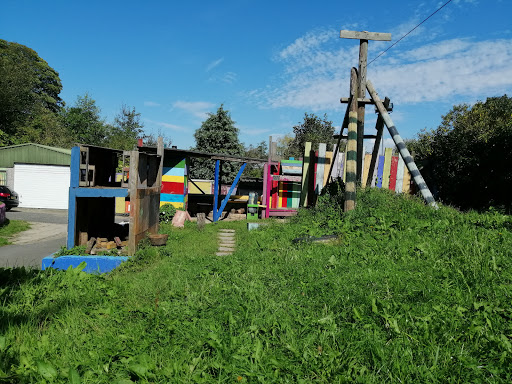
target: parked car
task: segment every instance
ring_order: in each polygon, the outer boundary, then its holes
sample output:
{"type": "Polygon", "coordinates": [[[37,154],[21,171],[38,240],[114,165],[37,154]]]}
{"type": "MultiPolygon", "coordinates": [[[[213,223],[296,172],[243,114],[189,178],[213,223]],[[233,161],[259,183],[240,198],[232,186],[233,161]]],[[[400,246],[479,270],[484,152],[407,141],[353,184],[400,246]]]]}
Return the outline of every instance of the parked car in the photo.
{"type": "Polygon", "coordinates": [[[6,207],[6,210],[9,210],[14,207],[18,207],[19,203],[19,201],[18,194],[15,192],[10,190],[8,187],[4,186],[0,186],[0,203],[5,203],[6,207]]]}

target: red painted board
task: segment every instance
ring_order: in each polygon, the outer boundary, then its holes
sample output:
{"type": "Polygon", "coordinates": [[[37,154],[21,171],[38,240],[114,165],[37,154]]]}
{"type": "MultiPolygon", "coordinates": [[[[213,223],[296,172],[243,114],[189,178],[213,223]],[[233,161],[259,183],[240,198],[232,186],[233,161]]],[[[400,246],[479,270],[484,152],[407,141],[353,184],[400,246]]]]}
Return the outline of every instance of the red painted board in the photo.
{"type": "Polygon", "coordinates": [[[185,187],[184,183],[174,182],[162,182],[162,186],[161,193],[172,194],[184,194],[185,187]]]}
{"type": "Polygon", "coordinates": [[[288,199],[287,197],[288,187],[288,183],[286,182],[282,182],[282,206],[283,208],[287,207],[287,203],[288,199]]]}
{"type": "Polygon", "coordinates": [[[397,175],[398,161],[399,160],[398,156],[392,156],[391,160],[390,177],[389,186],[389,190],[394,191],[395,191],[397,175]]]}

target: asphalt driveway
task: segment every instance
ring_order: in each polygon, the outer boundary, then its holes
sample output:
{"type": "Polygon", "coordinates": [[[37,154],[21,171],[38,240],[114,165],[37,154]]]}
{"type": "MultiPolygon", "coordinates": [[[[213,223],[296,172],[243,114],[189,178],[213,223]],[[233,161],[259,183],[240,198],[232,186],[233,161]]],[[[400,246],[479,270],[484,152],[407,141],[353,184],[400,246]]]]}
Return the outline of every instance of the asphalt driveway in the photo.
{"type": "Polygon", "coordinates": [[[11,239],[12,245],[0,247],[0,267],[18,267],[22,266],[29,267],[41,268],[41,262],[43,258],[57,251],[66,244],[67,228],[67,210],[43,209],[19,208],[14,208],[10,211],[6,212],[6,218],[10,220],[23,220],[31,223],[31,228],[11,239]]]}

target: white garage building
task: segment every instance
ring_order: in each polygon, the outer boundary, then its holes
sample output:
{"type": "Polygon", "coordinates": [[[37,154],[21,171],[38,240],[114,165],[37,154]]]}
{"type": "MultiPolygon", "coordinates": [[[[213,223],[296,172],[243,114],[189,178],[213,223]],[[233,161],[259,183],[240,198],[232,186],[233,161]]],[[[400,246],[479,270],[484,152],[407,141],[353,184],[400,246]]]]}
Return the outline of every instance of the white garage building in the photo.
{"type": "Polygon", "coordinates": [[[70,177],[70,168],[71,150],[46,146],[38,144],[28,143],[14,146],[0,147],[0,185],[6,185],[18,193],[20,202],[20,207],[35,208],[68,209],[68,204],[70,177]]]}

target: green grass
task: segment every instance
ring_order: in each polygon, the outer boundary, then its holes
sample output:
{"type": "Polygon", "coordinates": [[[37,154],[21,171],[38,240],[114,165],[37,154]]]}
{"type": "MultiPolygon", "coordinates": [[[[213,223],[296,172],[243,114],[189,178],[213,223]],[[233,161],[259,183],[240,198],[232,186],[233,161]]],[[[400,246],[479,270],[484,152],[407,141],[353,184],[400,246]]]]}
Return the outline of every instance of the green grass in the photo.
{"type": "Polygon", "coordinates": [[[162,230],[170,235],[166,248],[143,248],[134,259],[107,276],[92,276],[73,269],[63,271],[0,270],[0,378],[7,382],[128,383],[132,382],[281,383],[483,382],[504,383],[512,379],[512,309],[510,305],[512,277],[512,219],[496,214],[462,214],[446,206],[436,211],[417,200],[399,197],[377,190],[359,193],[357,210],[345,215],[333,200],[322,199],[316,209],[304,211],[289,224],[274,223],[260,230],[247,232],[243,222],[208,225],[200,232],[189,222],[182,231],[163,225],[162,230]],[[236,228],[237,250],[232,256],[216,257],[218,228],[236,228]],[[339,234],[338,244],[291,243],[295,237],[339,234]]]}
{"type": "Polygon", "coordinates": [[[30,228],[30,226],[27,222],[19,220],[12,220],[6,219],[3,225],[0,226],[0,247],[10,244],[9,238],[18,233],[26,230],[30,228]]]}

